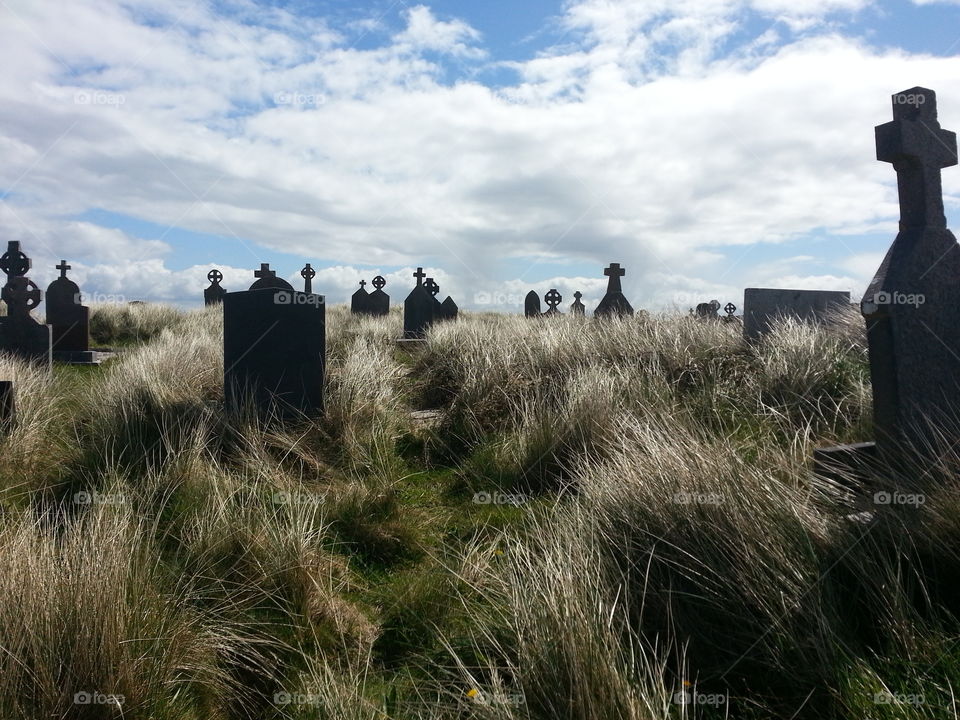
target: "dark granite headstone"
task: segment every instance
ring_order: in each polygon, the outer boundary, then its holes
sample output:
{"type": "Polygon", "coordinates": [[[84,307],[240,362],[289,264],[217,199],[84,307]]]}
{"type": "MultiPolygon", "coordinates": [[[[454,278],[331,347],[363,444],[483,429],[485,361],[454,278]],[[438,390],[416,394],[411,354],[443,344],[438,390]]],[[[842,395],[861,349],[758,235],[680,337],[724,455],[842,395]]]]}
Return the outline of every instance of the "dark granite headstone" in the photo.
{"type": "Polygon", "coordinates": [[[312,294],[312,280],[316,275],[316,271],[312,268],[310,263],[306,263],[304,267],[300,272],[301,277],[304,279],[304,292],[308,294],[312,294]]]}
{"type": "Polygon", "coordinates": [[[239,409],[245,398],[249,398],[261,416],[295,416],[301,414],[316,414],[324,408],[322,392],[325,366],[325,302],[323,296],[276,288],[227,293],[224,299],[224,381],[226,406],[231,410],[239,409]]]}
{"type": "Polygon", "coordinates": [[[404,339],[422,339],[425,335],[427,329],[434,320],[435,306],[435,299],[426,288],[422,282],[425,277],[422,268],[418,267],[414,276],[417,280],[417,284],[405,300],[404,307],[404,339]]]}
{"type": "Polygon", "coordinates": [[[0,297],[7,304],[8,316],[0,319],[0,351],[9,353],[28,361],[43,365],[50,369],[52,365],[52,353],[51,330],[48,325],[38,323],[29,313],[38,306],[44,294],[36,284],[25,276],[33,264],[31,260],[22,252],[18,241],[9,241],[7,251],[0,259],[0,268],[7,276],[7,280],[0,293],[0,297]]]}
{"type": "Polygon", "coordinates": [[[285,280],[276,276],[276,272],[270,269],[268,263],[262,263],[260,269],[254,272],[255,277],[259,278],[250,286],[249,290],[272,289],[278,289],[293,290],[292,285],[285,280]]]}
{"type": "Polygon", "coordinates": [[[562,301],[562,296],[557,289],[553,288],[548,291],[544,297],[544,301],[548,306],[548,310],[543,314],[546,316],[553,316],[563,314],[556,308],[562,301]]]}
{"type": "Polygon", "coordinates": [[[695,315],[701,319],[719,319],[718,311],[721,304],[716,300],[712,300],[711,302],[699,303],[696,307],[695,315]]]}
{"type": "Polygon", "coordinates": [[[448,320],[456,320],[458,316],[458,307],[452,297],[448,296],[441,305],[441,311],[443,319],[448,320]]]}
{"type": "Polygon", "coordinates": [[[64,259],[56,267],[62,274],[48,286],[46,293],[46,320],[51,329],[53,352],[84,353],[89,350],[89,308],[81,304],[80,288],[66,274],[71,267],[64,259]]]}
{"type": "Polygon", "coordinates": [[[594,312],[594,317],[627,316],[632,316],[634,311],[632,307],[622,292],[621,279],[625,274],[625,270],[617,263],[612,263],[603,272],[609,278],[607,292],[594,312]]]}
{"type": "Polygon", "coordinates": [[[736,305],[729,301],[724,307],[726,315],[723,319],[724,322],[729,323],[736,322],[737,320],[735,313],[737,309],[736,305]]]}
{"type": "Polygon", "coordinates": [[[822,321],[839,307],[846,307],[850,300],[850,293],[843,291],[809,290],[769,288],[746,288],[744,292],[743,315],[744,337],[749,340],[756,340],[769,332],[774,322],[779,318],[790,317],[805,321],[822,321]]]}
{"type": "Polygon", "coordinates": [[[539,317],[541,314],[541,299],[536,291],[530,290],[525,298],[525,316],[529,318],[532,317],[539,317]]]}
{"type": "Polygon", "coordinates": [[[585,316],[585,307],[581,301],[582,294],[579,290],[574,293],[575,301],[571,305],[570,311],[572,315],[581,316],[585,316]]]}
{"type": "Polygon", "coordinates": [[[424,282],[424,286],[432,297],[433,299],[433,306],[434,320],[437,321],[445,319],[444,317],[441,303],[437,298],[440,288],[433,278],[427,277],[424,282]]]}
{"type": "Polygon", "coordinates": [[[222,272],[217,269],[212,269],[207,273],[207,278],[211,283],[209,287],[204,290],[204,301],[206,306],[222,303],[223,298],[227,291],[220,284],[223,278],[222,272]]]}
{"type": "Polygon", "coordinates": [[[376,316],[385,316],[389,314],[389,304],[390,300],[389,295],[382,290],[387,281],[382,276],[378,275],[373,278],[372,283],[376,289],[369,295],[367,307],[370,314],[376,316]]]}
{"type": "Polygon", "coordinates": [[[942,129],[937,118],[936,95],[931,89],[915,87],[893,96],[893,121],[876,127],[877,160],[892,163],[896,171],[901,215],[898,233],[860,304],[867,324],[876,440],[882,455],[892,455],[898,447],[926,447],[940,432],[952,436],[960,419],[960,247],[945,221],[940,170],[957,164],[957,134],[942,129]]]}
{"type": "Polygon", "coordinates": [[[366,281],[362,279],[359,283],[360,287],[351,295],[351,313],[356,314],[367,314],[369,311],[369,294],[365,289],[366,281]]]}
{"type": "Polygon", "coordinates": [[[14,382],[10,380],[4,380],[0,382],[0,432],[7,433],[13,426],[16,419],[16,408],[14,386],[14,382]]]}

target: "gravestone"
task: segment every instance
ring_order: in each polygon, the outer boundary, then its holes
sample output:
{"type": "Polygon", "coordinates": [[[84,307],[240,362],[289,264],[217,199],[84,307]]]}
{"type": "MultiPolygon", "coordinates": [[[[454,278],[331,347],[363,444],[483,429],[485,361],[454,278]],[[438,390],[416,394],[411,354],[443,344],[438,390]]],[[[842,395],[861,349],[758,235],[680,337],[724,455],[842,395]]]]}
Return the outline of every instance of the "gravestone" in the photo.
{"type": "Polygon", "coordinates": [[[223,298],[227,291],[220,284],[223,278],[222,272],[215,268],[209,271],[207,275],[207,280],[211,283],[209,287],[204,290],[204,301],[206,306],[222,303],[223,298]]]}
{"type": "Polygon", "coordinates": [[[316,271],[312,268],[310,263],[306,263],[304,267],[300,272],[301,277],[304,279],[304,292],[308,294],[312,294],[312,280],[316,275],[316,271]]]}
{"type": "Polygon", "coordinates": [[[526,317],[539,317],[541,314],[541,299],[536,291],[530,290],[525,298],[525,307],[524,312],[526,317]]]}
{"type": "Polygon", "coordinates": [[[572,315],[581,316],[585,316],[585,307],[581,301],[582,294],[579,290],[574,293],[575,301],[571,305],[570,311],[572,315]]]}
{"type": "Polygon", "coordinates": [[[417,281],[416,285],[406,299],[404,305],[404,339],[424,339],[427,329],[434,320],[435,306],[435,300],[422,282],[425,277],[422,268],[418,267],[414,275],[417,281]]]}
{"type": "Polygon", "coordinates": [[[737,320],[735,313],[737,309],[736,305],[729,301],[724,307],[726,315],[723,319],[724,322],[729,323],[736,322],[737,320]]]}
{"type": "Polygon", "coordinates": [[[224,383],[226,408],[237,412],[248,399],[261,418],[282,417],[318,414],[323,408],[323,385],[325,366],[325,299],[322,295],[303,293],[280,287],[268,287],[240,292],[227,293],[223,300],[224,318],[224,383]]]}
{"type": "Polygon", "coordinates": [[[250,286],[249,290],[274,289],[283,289],[293,291],[292,285],[285,280],[276,276],[276,272],[270,269],[268,263],[263,263],[259,270],[255,271],[254,276],[258,279],[250,286]]]}
{"type": "Polygon", "coordinates": [[[562,295],[554,288],[548,291],[544,297],[544,300],[548,306],[548,310],[544,314],[544,316],[553,316],[563,314],[556,308],[562,301],[562,295]]]}
{"type": "Polygon", "coordinates": [[[389,295],[382,291],[387,281],[380,274],[373,278],[372,283],[376,289],[369,295],[367,303],[368,311],[371,315],[378,316],[385,316],[389,314],[389,295]]]}
{"type": "Polygon", "coordinates": [[[366,281],[362,279],[359,283],[360,287],[351,295],[351,313],[356,314],[367,314],[369,309],[369,294],[365,289],[366,281]]]}
{"type": "Polygon", "coordinates": [[[594,317],[632,316],[634,311],[632,307],[622,292],[620,279],[625,275],[625,270],[617,263],[612,263],[603,271],[608,278],[608,287],[605,295],[594,312],[594,317]]]}
{"type": "Polygon", "coordinates": [[[925,448],[937,434],[952,436],[960,419],[960,248],[946,224],[941,185],[941,169],[958,164],[956,133],[942,129],[937,118],[936,94],[930,89],[915,87],[893,96],[893,120],[875,128],[877,160],[892,163],[896,172],[900,207],[899,231],[862,299],[861,308],[867,324],[876,439],[881,455],[891,455],[899,448],[925,448]]]}
{"type": "Polygon", "coordinates": [[[717,300],[713,300],[706,303],[700,303],[696,306],[695,315],[701,319],[719,319],[718,310],[719,312],[720,304],[717,300]]]}
{"type": "Polygon", "coordinates": [[[458,316],[458,307],[452,297],[448,296],[441,305],[442,317],[446,320],[456,320],[458,316]]]}
{"type": "Polygon", "coordinates": [[[72,268],[64,260],[55,268],[60,270],[60,276],[49,285],[46,294],[46,321],[51,327],[52,348],[54,353],[87,353],[89,349],[89,308],[81,304],[81,296],[79,286],[67,277],[67,271],[72,268]]]}
{"type": "Polygon", "coordinates": [[[0,381],[0,432],[5,433],[9,432],[15,423],[16,417],[16,406],[15,399],[14,382],[10,380],[0,381]]]}
{"type": "Polygon", "coordinates": [[[440,289],[438,285],[433,278],[427,277],[424,282],[424,286],[427,290],[433,299],[433,304],[434,320],[444,320],[441,302],[436,297],[440,289]]]}
{"type": "Polygon", "coordinates": [[[0,293],[0,297],[7,304],[8,316],[0,319],[0,351],[6,352],[25,360],[52,368],[52,347],[50,327],[35,320],[29,313],[41,303],[43,295],[39,287],[25,275],[32,266],[31,260],[22,252],[18,241],[10,241],[6,252],[0,258],[0,267],[7,276],[7,280],[0,293]]]}
{"type": "Polygon", "coordinates": [[[744,337],[749,340],[756,340],[769,332],[773,324],[778,318],[791,317],[805,321],[818,321],[826,319],[837,307],[846,307],[850,301],[850,293],[845,291],[808,290],[769,288],[748,288],[744,291],[743,314],[744,337]]]}

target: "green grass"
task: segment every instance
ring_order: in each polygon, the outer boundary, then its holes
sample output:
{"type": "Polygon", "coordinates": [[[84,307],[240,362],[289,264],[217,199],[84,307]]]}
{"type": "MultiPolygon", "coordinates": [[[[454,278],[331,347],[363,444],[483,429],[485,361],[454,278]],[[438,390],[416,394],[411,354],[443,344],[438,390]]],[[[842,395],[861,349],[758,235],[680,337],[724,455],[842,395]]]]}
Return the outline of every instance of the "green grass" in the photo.
{"type": "Polygon", "coordinates": [[[862,320],[846,313],[826,328],[786,322],[757,346],[743,343],[737,327],[673,314],[602,322],[463,314],[458,322],[436,327],[417,353],[397,348],[401,317],[357,318],[341,307],[328,309],[326,415],[273,427],[222,412],[222,325],[218,308],[192,313],[145,305],[95,308],[92,323],[97,344],[125,350],[101,368],[58,367],[51,378],[12,360],[0,358],[0,372],[16,380],[20,421],[0,442],[0,714],[4,717],[152,718],[156,720],[313,718],[654,719],[706,717],[781,718],[955,718],[960,651],[960,488],[955,451],[913,478],[924,505],[880,507],[871,523],[850,519],[857,508],[843,490],[810,474],[814,447],[870,438],[870,391],[862,320]],[[76,705],[75,692],[124,695],[123,705],[76,705]],[[441,412],[429,422],[410,414],[423,408],[441,412]],[[699,702],[677,704],[678,691],[699,702]]]}

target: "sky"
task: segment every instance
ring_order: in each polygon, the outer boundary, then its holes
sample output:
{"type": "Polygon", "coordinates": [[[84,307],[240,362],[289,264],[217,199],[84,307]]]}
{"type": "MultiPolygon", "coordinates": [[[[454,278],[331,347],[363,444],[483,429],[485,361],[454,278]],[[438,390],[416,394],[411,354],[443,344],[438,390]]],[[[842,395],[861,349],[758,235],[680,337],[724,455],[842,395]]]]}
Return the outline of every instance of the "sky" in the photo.
{"type": "MultiPolygon", "coordinates": [[[[859,299],[897,232],[896,177],[891,165],[876,161],[873,127],[892,119],[891,94],[919,85],[938,91],[939,120],[946,129],[960,130],[960,0],[525,0],[219,1],[0,0],[0,243],[17,239],[34,262],[30,276],[43,287],[57,275],[54,264],[67,258],[88,302],[154,301],[199,307],[208,269],[220,268],[228,291],[247,289],[262,262],[300,287],[299,269],[308,261],[318,271],[313,286],[332,304],[345,302],[361,281],[382,273],[394,302],[403,301],[419,265],[464,309],[521,312],[526,291],[558,288],[567,304],[578,289],[591,309],[607,287],[602,268],[615,261],[626,267],[623,289],[635,308],[683,310],[710,299],[741,305],[745,286],[846,290],[859,299]]],[[[943,178],[948,225],[960,226],[960,168],[945,168],[943,178]]]]}

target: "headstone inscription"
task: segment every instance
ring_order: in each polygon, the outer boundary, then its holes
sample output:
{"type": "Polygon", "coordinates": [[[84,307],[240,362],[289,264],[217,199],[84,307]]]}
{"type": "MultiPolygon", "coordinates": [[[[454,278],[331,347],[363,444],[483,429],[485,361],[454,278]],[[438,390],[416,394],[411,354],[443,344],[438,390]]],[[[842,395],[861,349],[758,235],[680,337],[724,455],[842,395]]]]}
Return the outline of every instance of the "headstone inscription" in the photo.
{"type": "Polygon", "coordinates": [[[312,294],[312,280],[316,275],[316,271],[312,267],[310,263],[306,263],[303,269],[301,269],[300,274],[304,281],[305,286],[303,291],[308,294],[312,294]]]}
{"type": "Polygon", "coordinates": [[[435,304],[435,299],[423,284],[423,280],[426,276],[422,268],[418,267],[414,275],[417,281],[416,285],[406,299],[404,305],[404,339],[424,339],[427,329],[434,320],[435,304]]]}
{"type": "Polygon", "coordinates": [[[632,307],[622,292],[621,279],[625,274],[625,269],[621,268],[620,263],[612,263],[603,272],[609,278],[607,292],[593,313],[595,317],[632,316],[634,312],[632,307]]]}
{"type": "Polygon", "coordinates": [[[385,316],[389,314],[389,295],[383,291],[386,281],[383,276],[379,275],[373,278],[372,283],[376,289],[369,295],[368,302],[368,310],[371,315],[378,316],[385,316]]]}
{"type": "Polygon", "coordinates": [[[67,277],[67,271],[72,268],[64,259],[56,267],[60,272],[60,276],[49,285],[46,294],[46,322],[51,326],[52,348],[55,353],[85,353],[89,351],[89,308],[81,304],[81,296],[79,286],[67,277]]]}
{"type": "Polygon", "coordinates": [[[527,318],[538,317],[541,315],[541,301],[539,295],[536,291],[530,290],[525,297],[524,313],[527,318]]]}
{"type": "Polygon", "coordinates": [[[325,298],[321,295],[294,291],[291,287],[284,288],[265,264],[255,275],[258,279],[248,291],[227,293],[224,298],[224,372],[225,404],[230,411],[237,411],[250,401],[260,417],[267,418],[310,415],[322,412],[325,363],[325,298]]]}
{"type": "Polygon", "coordinates": [[[900,207],[899,231],[863,297],[861,308],[867,324],[876,439],[881,455],[893,455],[898,448],[927,449],[960,419],[960,245],[947,227],[942,196],[941,169],[958,164],[956,133],[942,129],[938,121],[936,95],[931,89],[915,87],[893,96],[893,120],[875,128],[877,160],[892,163],[896,172],[900,207]]]}
{"type": "Polygon", "coordinates": [[[222,303],[223,298],[227,291],[220,285],[224,274],[218,269],[214,268],[209,271],[207,275],[207,280],[211,283],[209,287],[204,290],[204,301],[206,306],[222,303]]]}
{"type": "Polygon", "coordinates": [[[571,304],[570,310],[571,314],[577,316],[585,317],[585,307],[581,301],[582,295],[581,291],[576,291],[574,294],[575,301],[571,304]]]}
{"type": "Polygon", "coordinates": [[[48,325],[40,324],[29,313],[40,304],[43,294],[39,287],[25,275],[32,266],[31,260],[22,252],[18,241],[10,241],[6,252],[0,258],[0,267],[8,277],[0,293],[0,297],[7,304],[8,316],[0,319],[0,350],[38,364],[45,365],[48,369],[52,367],[52,353],[51,330],[48,325]]]}
{"type": "Polygon", "coordinates": [[[356,314],[367,314],[369,309],[369,293],[365,290],[366,280],[359,280],[360,287],[351,295],[351,313],[356,314]]]}
{"type": "Polygon", "coordinates": [[[791,317],[806,321],[824,320],[838,307],[846,307],[850,301],[850,293],[845,291],[807,290],[767,288],[746,288],[744,292],[743,313],[744,337],[749,340],[756,340],[769,332],[773,324],[778,318],[791,317]]]}

